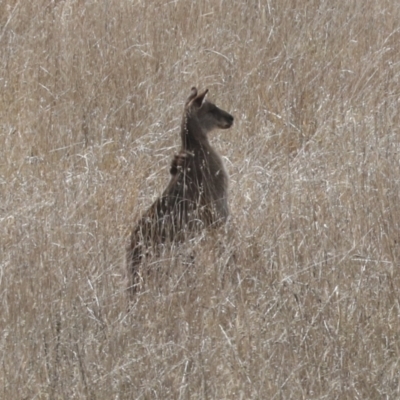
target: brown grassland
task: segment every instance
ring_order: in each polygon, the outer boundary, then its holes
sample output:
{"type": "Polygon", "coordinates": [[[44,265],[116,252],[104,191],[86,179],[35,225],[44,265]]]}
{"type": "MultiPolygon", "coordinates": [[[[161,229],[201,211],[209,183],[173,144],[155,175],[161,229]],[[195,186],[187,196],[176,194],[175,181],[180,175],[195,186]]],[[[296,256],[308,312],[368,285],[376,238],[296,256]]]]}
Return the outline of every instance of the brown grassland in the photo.
{"type": "Polygon", "coordinates": [[[306,1],[153,0],[54,1],[0,0],[0,399],[397,399],[400,395],[400,10],[400,3],[392,0],[306,1]],[[128,308],[124,267],[125,247],[130,229],[168,183],[170,162],[179,148],[179,127],[184,102],[193,86],[210,89],[210,99],[236,118],[232,129],[213,133],[210,140],[223,157],[230,179],[230,204],[232,219],[226,228],[199,237],[150,261],[155,272],[128,308]]]}

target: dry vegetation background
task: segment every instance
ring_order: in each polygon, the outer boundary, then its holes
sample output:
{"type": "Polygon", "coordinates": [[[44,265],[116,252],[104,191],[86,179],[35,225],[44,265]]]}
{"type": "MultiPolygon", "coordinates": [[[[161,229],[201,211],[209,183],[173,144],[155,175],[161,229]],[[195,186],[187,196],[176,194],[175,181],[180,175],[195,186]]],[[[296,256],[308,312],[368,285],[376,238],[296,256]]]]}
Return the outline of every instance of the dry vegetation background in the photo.
{"type": "Polygon", "coordinates": [[[395,399],[400,397],[400,248],[400,151],[399,110],[400,84],[400,3],[392,0],[302,1],[153,0],[55,1],[0,1],[0,398],[7,399],[395,399]],[[168,166],[179,145],[179,126],[183,105],[192,85],[210,89],[210,98],[236,117],[233,129],[214,133],[211,140],[224,157],[231,178],[230,199],[233,221],[228,230],[202,237],[166,257],[153,261],[158,271],[132,305],[127,308],[123,265],[126,237],[136,218],[158,196],[169,179],[168,166]],[[188,265],[186,251],[194,255],[194,262],[188,265]]]}

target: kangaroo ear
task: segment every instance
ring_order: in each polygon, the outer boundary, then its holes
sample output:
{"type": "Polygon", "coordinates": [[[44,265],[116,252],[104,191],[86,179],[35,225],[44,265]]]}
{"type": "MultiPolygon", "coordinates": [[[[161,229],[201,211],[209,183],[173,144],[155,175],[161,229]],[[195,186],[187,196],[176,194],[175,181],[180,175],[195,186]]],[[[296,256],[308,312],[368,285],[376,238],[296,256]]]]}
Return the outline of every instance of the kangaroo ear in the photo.
{"type": "Polygon", "coordinates": [[[196,98],[198,92],[196,87],[192,87],[191,89],[191,93],[187,100],[186,101],[185,105],[187,106],[194,98],[196,98]]]}
{"type": "Polygon", "coordinates": [[[197,95],[197,96],[192,102],[198,106],[200,108],[202,105],[208,92],[208,89],[205,89],[204,92],[201,93],[197,95]]]}

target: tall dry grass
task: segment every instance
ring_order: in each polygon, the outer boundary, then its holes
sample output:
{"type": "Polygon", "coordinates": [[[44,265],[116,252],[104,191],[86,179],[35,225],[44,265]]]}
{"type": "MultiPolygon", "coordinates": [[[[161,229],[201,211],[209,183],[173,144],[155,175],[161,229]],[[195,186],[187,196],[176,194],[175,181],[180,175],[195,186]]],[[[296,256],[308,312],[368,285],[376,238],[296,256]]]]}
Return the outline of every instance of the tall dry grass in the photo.
{"type": "Polygon", "coordinates": [[[0,398],[8,399],[394,399],[400,397],[400,272],[400,165],[399,156],[400,4],[390,0],[340,1],[139,1],[43,1],[12,0],[0,2],[0,142],[0,398]],[[167,184],[169,162],[179,145],[179,124],[184,100],[193,85],[209,88],[213,101],[236,116],[234,130],[214,134],[212,141],[224,157],[231,178],[230,199],[233,221],[225,231],[201,237],[153,263],[158,272],[128,310],[123,275],[124,246],[129,228],[167,184]]]}

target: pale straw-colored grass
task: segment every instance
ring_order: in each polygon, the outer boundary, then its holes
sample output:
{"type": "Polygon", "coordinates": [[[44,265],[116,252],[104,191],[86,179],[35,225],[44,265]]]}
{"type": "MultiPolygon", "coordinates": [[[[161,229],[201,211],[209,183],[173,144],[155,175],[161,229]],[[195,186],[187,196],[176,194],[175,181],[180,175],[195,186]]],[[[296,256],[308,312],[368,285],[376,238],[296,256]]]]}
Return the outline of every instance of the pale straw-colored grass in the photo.
{"type": "Polygon", "coordinates": [[[399,102],[400,90],[400,4],[395,1],[196,1],[9,1],[0,4],[0,399],[397,399],[400,395],[400,271],[400,160],[399,102]],[[179,146],[179,125],[184,102],[192,85],[210,89],[210,98],[236,117],[233,129],[214,133],[211,140],[223,157],[230,176],[231,225],[207,238],[207,234],[153,261],[156,273],[128,309],[126,298],[123,265],[125,240],[138,217],[162,191],[169,179],[168,165],[179,146]]]}

